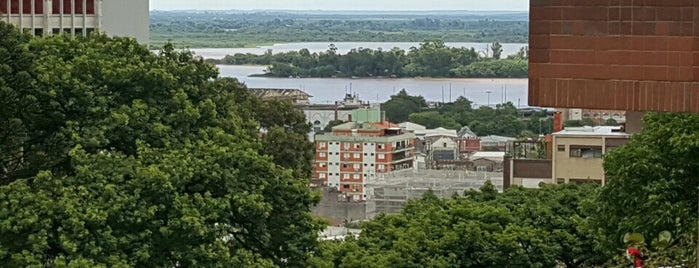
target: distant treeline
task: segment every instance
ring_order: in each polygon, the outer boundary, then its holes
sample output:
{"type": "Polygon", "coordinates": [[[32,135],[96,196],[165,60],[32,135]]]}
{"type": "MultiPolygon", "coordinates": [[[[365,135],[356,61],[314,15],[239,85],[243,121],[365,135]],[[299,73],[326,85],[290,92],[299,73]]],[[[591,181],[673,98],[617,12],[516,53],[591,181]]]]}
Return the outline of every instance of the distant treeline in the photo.
{"type": "Polygon", "coordinates": [[[474,48],[458,48],[448,47],[440,40],[424,43],[407,51],[397,48],[389,50],[362,48],[352,49],[348,54],[338,54],[335,46],[331,44],[326,52],[316,53],[310,53],[308,49],[274,54],[270,51],[262,55],[240,53],[226,56],[221,60],[208,60],[214,64],[236,65],[265,65],[269,66],[264,76],[278,77],[431,77],[478,78],[523,78],[528,76],[528,53],[526,48],[522,48],[517,54],[502,59],[502,46],[496,42],[490,46],[490,51],[483,55],[479,54],[474,48]]]}
{"type": "Polygon", "coordinates": [[[157,48],[168,42],[184,47],[200,48],[209,47],[229,48],[234,47],[253,47],[277,43],[310,42],[415,42],[438,39],[448,42],[492,42],[496,40],[507,43],[526,43],[528,39],[528,12],[519,12],[503,14],[450,12],[379,13],[360,14],[351,12],[344,14],[335,13],[285,12],[164,12],[153,11],[151,15],[150,31],[151,35],[151,45],[157,48]]]}

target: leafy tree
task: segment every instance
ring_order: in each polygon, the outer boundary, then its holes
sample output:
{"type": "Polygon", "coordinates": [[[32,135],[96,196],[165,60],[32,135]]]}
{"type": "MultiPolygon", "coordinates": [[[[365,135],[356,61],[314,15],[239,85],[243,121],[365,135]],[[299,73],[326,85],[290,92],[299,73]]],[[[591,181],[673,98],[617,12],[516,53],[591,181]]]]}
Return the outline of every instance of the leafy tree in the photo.
{"type": "Polygon", "coordinates": [[[492,58],[497,60],[500,59],[503,51],[502,46],[499,42],[496,41],[491,44],[490,48],[492,52],[492,58]]]}
{"type": "Polygon", "coordinates": [[[409,119],[409,115],[413,113],[419,112],[427,107],[427,104],[425,100],[422,96],[410,96],[404,88],[399,93],[391,97],[391,99],[382,105],[382,110],[386,112],[387,119],[392,122],[397,123],[401,123],[406,121],[409,119]]]}
{"type": "Polygon", "coordinates": [[[604,165],[608,182],[597,200],[598,206],[596,222],[606,235],[605,244],[609,250],[623,246],[623,238],[626,233],[640,233],[649,240],[642,245],[651,256],[650,265],[679,265],[686,259],[696,262],[693,251],[697,246],[696,232],[699,182],[699,149],[699,116],[683,114],[649,114],[644,118],[645,128],[640,134],[634,135],[628,145],[607,153],[604,165]],[[667,230],[671,237],[669,248],[659,247],[653,243],[654,238],[667,230]]]}
{"type": "MultiPolygon", "coordinates": [[[[215,68],[185,51],[179,52],[168,46],[156,55],[134,40],[94,35],[89,38],[55,37],[30,39],[17,33],[12,27],[0,22],[2,51],[28,52],[30,63],[8,57],[7,66],[21,66],[26,72],[11,68],[9,73],[32,80],[30,87],[23,87],[15,80],[1,86],[4,93],[11,87],[27,100],[26,106],[10,108],[2,112],[15,116],[31,110],[17,125],[0,125],[0,132],[14,137],[0,153],[3,165],[16,164],[14,168],[0,170],[3,183],[0,187],[0,262],[9,267],[178,267],[243,267],[304,266],[309,252],[314,249],[320,224],[311,217],[308,209],[318,200],[308,189],[309,150],[271,152],[271,146],[297,146],[304,149],[309,144],[290,139],[307,127],[304,121],[263,121],[262,116],[247,117],[256,107],[250,106],[243,86],[230,80],[218,80],[215,68]],[[258,134],[263,123],[275,133],[260,141],[258,134]]],[[[297,114],[279,106],[280,120],[297,118],[297,114]]]]}
{"type": "Polygon", "coordinates": [[[328,124],[324,129],[323,131],[327,133],[328,133],[332,132],[332,128],[334,127],[345,123],[345,121],[341,120],[333,120],[328,123],[328,124]]]}
{"type": "Polygon", "coordinates": [[[499,194],[492,184],[488,183],[479,191],[468,191],[462,196],[457,195],[449,199],[439,199],[430,190],[419,200],[409,201],[400,214],[382,215],[362,225],[362,233],[358,239],[350,239],[342,243],[334,242],[323,243],[313,261],[320,267],[494,267],[554,267],[558,265],[569,267],[591,267],[600,265],[610,257],[596,249],[597,232],[588,223],[589,216],[583,208],[596,192],[595,185],[546,185],[540,190],[513,188],[499,194]]]}
{"type": "Polygon", "coordinates": [[[427,112],[415,113],[409,115],[409,121],[414,123],[419,124],[431,129],[442,127],[448,129],[460,129],[461,127],[453,118],[445,116],[436,111],[431,111],[427,112]]]}

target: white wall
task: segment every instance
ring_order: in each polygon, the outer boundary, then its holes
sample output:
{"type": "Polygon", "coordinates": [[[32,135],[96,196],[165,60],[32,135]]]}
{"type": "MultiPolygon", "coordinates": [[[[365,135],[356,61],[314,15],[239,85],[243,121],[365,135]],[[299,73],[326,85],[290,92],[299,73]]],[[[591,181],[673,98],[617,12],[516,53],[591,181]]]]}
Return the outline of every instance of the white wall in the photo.
{"type": "Polygon", "coordinates": [[[143,44],[148,44],[149,40],[149,0],[102,0],[102,30],[110,36],[124,36],[133,37],[143,44]]]}

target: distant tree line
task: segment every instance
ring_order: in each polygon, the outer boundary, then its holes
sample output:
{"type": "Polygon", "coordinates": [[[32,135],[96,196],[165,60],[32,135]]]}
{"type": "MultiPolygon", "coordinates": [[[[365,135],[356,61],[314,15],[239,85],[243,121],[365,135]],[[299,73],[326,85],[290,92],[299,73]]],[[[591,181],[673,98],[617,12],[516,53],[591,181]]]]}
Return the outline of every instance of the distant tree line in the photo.
{"type": "Polygon", "coordinates": [[[552,133],[553,119],[548,117],[545,110],[540,111],[525,119],[519,113],[517,108],[511,103],[499,104],[494,107],[482,106],[474,109],[472,101],[460,96],[454,103],[444,103],[435,108],[429,108],[423,96],[411,96],[404,90],[402,90],[381,106],[386,113],[387,117],[390,121],[398,123],[408,121],[426,126],[428,128],[434,128],[443,127],[449,129],[458,129],[467,126],[479,136],[496,135],[515,137],[535,137],[541,134],[548,134],[552,133]]]}
{"type": "Polygon", "coordinates": [[[355,14],[297,14],[282,12],[260,12],[238,13],[214,12],[156,12],[151,13],[151,46],[160,47],[167,42],[173,42],[179,46],[202,48],[200,47],[252,47],[266,44],[296,42],[420,42],[425,40],[440,39],[450,42],[492,42],[496,40],[509,43],[526,43],[528,39],[528,25],[526,12],[499,15],[443,14],[437,18],[432,14],[417,15],[413,14],[383,14],[379,15],[355,14]]]}
{"type": "Polygon", "coordinates": [[[498,42],[493,43],[486,55],[479,54],[474,48],[456,48],[446,46],[442,40],[424,42],[418,47],[414,47],[407,51],[397,48],[389,50],[362,48],[352,49],[348,54],[339,54],[336,47],[331,43],[327,51],[319,53],[310,53],[308,49],[274,54],[270,51],[262,55],[240,53],[233,55],[229,55],[220,60],[212,60],[211,63],[235,65],[265,65],[269,66],[264,75],[274,77],[445,77],[468,78],[523,78],[528,76],[528,53],[526,48],[522,48],[517,54],[501,59],[502,47],[498,42]]]}

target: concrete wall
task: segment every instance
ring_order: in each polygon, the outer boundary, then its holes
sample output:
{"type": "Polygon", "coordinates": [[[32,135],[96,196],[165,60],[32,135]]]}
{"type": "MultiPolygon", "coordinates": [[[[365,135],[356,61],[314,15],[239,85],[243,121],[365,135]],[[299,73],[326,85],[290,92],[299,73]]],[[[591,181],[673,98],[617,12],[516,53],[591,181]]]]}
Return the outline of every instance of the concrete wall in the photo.
{"type": "Polygon", "coordinates": [[[135,38],[141,43],[146,45],[149,41],[149,0],[102,0],[102,30],[111,36],[126,36],[135,38]]]}
{"type": "Polygon", "coordinates": [[[555,181],[560,178],[566,179],[567,183],[570,179],[582,179],[603,180],[605,176],[603,168],[603,158],[592,158],[570,157],[570,145],[574,146],[578,145],[583,146],[597,146],[602,147],[602,153],[605,149],[605,145],[602,137],[586,138],[578,137],[570,138],[566,137],[554,137],[554,146],[553,173],[552,177],[555,181]],[[558,151],[557,148],[560,145],[565,145],[566,147],[565,151],[558,151]]]}
{"type": "Polygon", "coordinates": [[[530,17],[530,61],[529,104],[533,106],[622,110],[629,111],[667,111],[699,113],[699,56],[695,52],[699,47],[699,1],[635,1],[601,0],[573,1],[567,0],[531,0],[530,17]]]}

